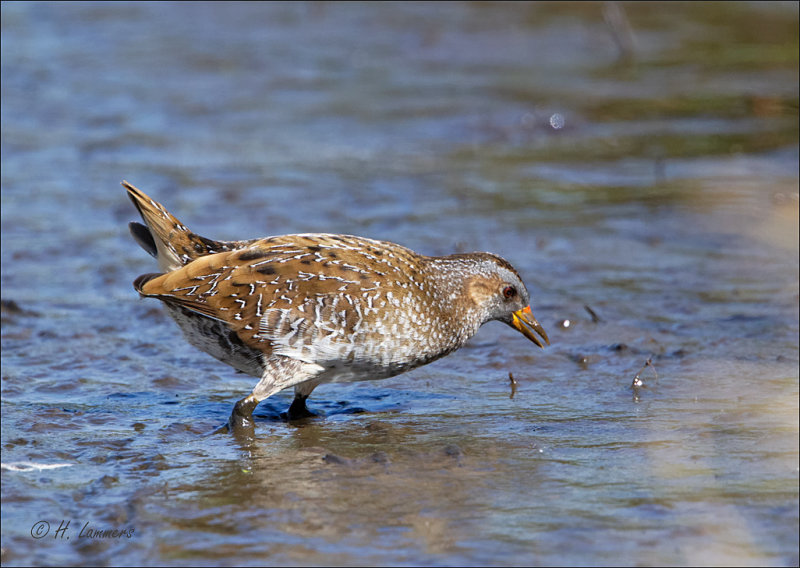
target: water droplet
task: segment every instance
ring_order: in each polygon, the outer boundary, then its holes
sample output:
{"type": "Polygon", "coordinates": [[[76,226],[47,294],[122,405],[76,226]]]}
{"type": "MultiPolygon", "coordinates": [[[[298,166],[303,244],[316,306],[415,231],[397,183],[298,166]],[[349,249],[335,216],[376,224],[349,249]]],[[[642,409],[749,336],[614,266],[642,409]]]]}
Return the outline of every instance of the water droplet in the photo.
{"type": "Polygon", "coordinates": [[[550,117],[549,122],[552,128],[556,130],[563,128],[565,121],[564,116],[559,113],[555,113],[550,117]]]}

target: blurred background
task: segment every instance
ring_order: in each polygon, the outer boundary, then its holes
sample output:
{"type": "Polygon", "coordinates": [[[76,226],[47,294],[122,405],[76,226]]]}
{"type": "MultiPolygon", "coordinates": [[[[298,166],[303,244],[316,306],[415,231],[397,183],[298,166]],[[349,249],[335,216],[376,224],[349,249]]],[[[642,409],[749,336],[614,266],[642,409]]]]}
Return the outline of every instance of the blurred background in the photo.
{"type": "Polygon", "coordinates": [[[798,3],[704,3],[334,3],[2,2],[2,564],[545,565],[798,565],[798,3]],[[157,302],[138,299],[130,282],[156,265],[128,236],[127,223],[138,218],[119,183],[124,178],[163,203],[192,230],[214,239],[241,239],[293,232],[341,232],[394,241],[429,255],[488,249],[517,266],[531,291],[533,309],[553,343],[542,352],[501,324],[489,324],[462,350],[431,365],[385,381],[319,387],[308,404],[321,418],[291,425],[281,417],[292,397],[284,392],[258,407],[255,442],[245,443],[212,433],[256,382],[188,346],[157,302]],[[120,538],[100,538],[92,530],[125,530],[120,538]]]}

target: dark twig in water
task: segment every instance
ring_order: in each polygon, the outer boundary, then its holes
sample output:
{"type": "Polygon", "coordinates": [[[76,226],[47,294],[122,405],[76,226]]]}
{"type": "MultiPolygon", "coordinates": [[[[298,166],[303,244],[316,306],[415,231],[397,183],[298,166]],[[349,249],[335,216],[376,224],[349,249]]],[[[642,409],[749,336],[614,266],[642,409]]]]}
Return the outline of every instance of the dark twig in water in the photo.
{"type": "Polygon", "coordinates": [[[611,33],[618,50],[618,61],[622,63],[630,63],[634,62],[635,56],[635,44],[631,25],[624,8],[619,2],[606,2],[603,7],[603,17],[611,33]]]}
{"type": "Polygon", "coordinates": [[[635,376],[632,382],[632,387],[635,388],[643,386],[644,384],[640,377],[642,373],[647,367],[651,367],[655,376],[655,380],[658,381],[658,375],[656,370],[652,362],[652,357],[647,360],[639,371],[635,376]]]}
{"type": "Polygon", "coordinates": [[[515,395],[518,383],[517,382],[514,378],[512,372],[509,372],[509,379],[511,387],[511,391],[510,398],[513,399],[514,395],[515,395]]]}
{"type": "Polygon", "coordinates": [[[589,306],[588,305],[584,305],[584,309],[588,312],[591,317],[593,323],[597,323],[601,321],[601,320],[594,310],[589,306]]]}

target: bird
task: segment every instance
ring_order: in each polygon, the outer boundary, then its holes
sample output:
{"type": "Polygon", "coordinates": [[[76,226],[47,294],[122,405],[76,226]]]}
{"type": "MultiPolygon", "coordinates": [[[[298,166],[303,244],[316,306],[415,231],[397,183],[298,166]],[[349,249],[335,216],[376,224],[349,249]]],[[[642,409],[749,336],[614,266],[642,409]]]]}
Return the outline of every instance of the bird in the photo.
{"type": "Polygon", "coordinates": [[[518,271],[507,260],[488,252],[459,253],[446,256],[427,256],[391,242],[350,235],[323,233],[288,234],[240,241],[221,241],[205,238],[189,230],[162,205],[126,181],[121,182],[145,224],[130,222],[132,238],[158,262],[159,272],[142,274],[132,284],[141,297],[159,299],[191,345],[244,373],[260,379],[249,395],[236,402],[225,427],[238,432],[253,428],[253,411],[262,400],[293,386],[295,395],[286,415],[290,421],[314,416],[305,402],[319,384],[389,378],[446,356],[464,345],[484,323],[495,320],[508,324],[542,349],[550,340],[531,310],[529,293],[518,271]]]}

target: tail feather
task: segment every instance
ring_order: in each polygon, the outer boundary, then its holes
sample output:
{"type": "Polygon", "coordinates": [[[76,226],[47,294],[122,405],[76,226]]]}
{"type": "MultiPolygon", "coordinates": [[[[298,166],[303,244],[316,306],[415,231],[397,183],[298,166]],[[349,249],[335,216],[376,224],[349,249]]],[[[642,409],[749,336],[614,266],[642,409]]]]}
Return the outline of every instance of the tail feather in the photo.
{"type": "Polygon", "coordinates": [[[146,251],[155,258],[157,258],[158,253],[156,244],[150,231],[146,226],[136,222],[132,222],[128,224],[130,232],[135,241],[146,251]]]}
{"type": "Polygon", "coordinates": [[[228,250],[234,243],[219,242],[194,234],[176,218],[167,211],[165,207],[128,182],[123,180],[122,184],[146,225],[132,222],[129,226],[133,237],[140,246],[158,260],[159,268],[164,272],[177,269],[202,256],[228,250]]]}

